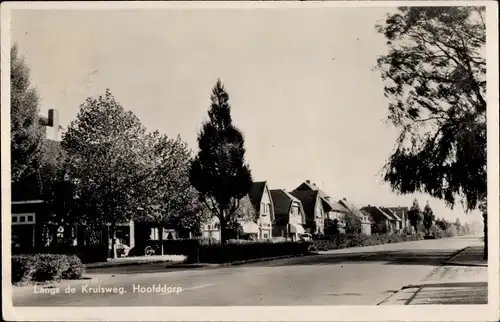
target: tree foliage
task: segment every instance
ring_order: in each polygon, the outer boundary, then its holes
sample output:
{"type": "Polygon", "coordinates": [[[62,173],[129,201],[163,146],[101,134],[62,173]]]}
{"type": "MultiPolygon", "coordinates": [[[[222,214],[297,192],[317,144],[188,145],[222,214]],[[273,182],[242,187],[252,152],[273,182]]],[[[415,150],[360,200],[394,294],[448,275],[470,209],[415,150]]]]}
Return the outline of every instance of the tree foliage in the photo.
{"type": "MultiPolygon", "coordinates": [[[[198,193],[190,183],[189,178],[189,167],[191,159],[191,152],[185,142],[178,135],[174,140],[165,135],[161,135],[157,132],[153,132],[147,136],[145,141],[150,150],[145,153],[151,153],[144,160],[152,163],[147,167],[152,169],[150,178],[144,181],[149,187],[150,194],[146,195],[148,201],[144,203],[143,211],[137,213],[139,221],[154,223],[162,231],[165,226],[176,229],[198,229],[203,218],[204,213],[198,200],[198,193]]],[[[161,251],[163,254],[163,234],[160,232],[160,239],[161,251]]]]}
{"type": "Polygon", "coordinates": [[[345,232],[348,234],[357,234],[361,233],[361,219],[355,214],[351,212],[345,215],[345,232]]]}
{"type": "MultiPolygon", "coordinates": [[[[149,194],[151,185],[147,184],[151,174],[150,164],[144,161],[146,153],[144,144],[145,130],[138,118],[131,112],[127,112],[115,99],[108,89],[105,94],[94,98],[88,98],[81,106],[76,120],[71,123],[63,137],[62,144],[68,155],[69,174],[75,184],[78,206],[82,211],[83,219],[87,225],[109,225],[113,237],[117,224],[128,222],[137,210],[138,206],[144,204],[149,194]]],[[[112,248],[114,257],[116,257],[115,238],[112,238],[112,248]]]]}
{"type": "Polygon", "coordinates": [[[221,81],[218,80],[212,91],[211,100],[211,106],[208,112],[209,120],[204,123],[201,131],[198,136],[199,151],[191,164],[190,173],[190,181],[200,194],[200,198],[219,220],[221,227],[221,241],[225,242],[224,228],[234,215],[240,205],[240,200],[249,192],[252,182],[251,172],[245,160],[244,136],[233,124],[231,116],[231,107],[229,103],[229,97],[221,81]]]}
{"type": "MultiPolygon", "coordinates": [[[[376,27],[388,39],[389,53],[378,58],[378,67],[385,82],[385,95],[390,99],[389,110],[389,119],[400,131],[396,148],[385,167],[384,179],[391,184],[392,188],[401,193],[423,192],[444,201],[453,208],[458,197],[467,210],[479,209],[481,204],[486,203],[487,194],[486,143],[486,68],[485,49],[486,42],[485,7],[458,7],[399,7],[399,12],[388,16],[385,24],[376,27]]],[[[487,225],[486,212],[483,211],[486,237],[487,225]]],[[[487,243],[485,243],[485,259],[487,255],[487,243]]]]}
{"type": "Polygon", "coordinates": [[[333,219],[333,220],[329,218],[325,218],[324,229],[324,231],[325,235],[330,236],[335,236],[339,235],[340,230],[339,229],[339,223],[337,219],[333,219]]]}
{"type": "Polygon", "coordinates": [[[40,125],[39,118],[39,98],[35,88],[31,85],[30,76],[30,71],[23,57],[19,55],[17,46],[16,45],[11,48],[11,81],[10,85],[11,95],[11,181],[16,182],[34,173],[40,166],[39,162],[42,152],[43,142],[45,135],[43,126],[40,125]]]}
{"type": "Polygon", "coordinates": [[[414,199],[413,203],[408,212],[408,218],[412,227],[414,227],[415,232],[418,232],[418,227],[420,223],[421,223],[423,218],[422,216],[422,212],[417,199],[414,199]]]}
{"type": "Polygon", "coordinates": [[[430,230],[430,229],[433,225],[435,220],[435,216],[431,207],[430,206],[429,202],[427,202],[424,208],[423,215],[423,224],[428,234],[430,230]]]}
{"type": "Polygon", "coordinates": [[[385,95],[390,99],[389,110],[389,120],[401,131],[396,148],[385,168],[385,180],[391,184],[392,188],[402,193],[423,192],[445,201],[451,206],[455,205],[457,197],[464,197],[466,210],[476,209],[480,201],[486,199],[486,102],[485,97],[486,79],[484,7],[403,7],[397,13],[389,16],[384,25],[377,26],[379,32],[384,34],[388,41],[389,53],[378,58],[378,67],[385,82],[385,95]]]}

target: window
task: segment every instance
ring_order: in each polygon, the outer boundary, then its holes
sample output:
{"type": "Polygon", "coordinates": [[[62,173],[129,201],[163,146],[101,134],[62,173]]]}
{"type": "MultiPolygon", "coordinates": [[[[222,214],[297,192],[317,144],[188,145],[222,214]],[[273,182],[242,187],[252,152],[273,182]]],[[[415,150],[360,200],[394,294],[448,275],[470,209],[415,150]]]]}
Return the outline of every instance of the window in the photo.
{"type": "Polygon", "coordinates": [[[31,215],[29,215],[27,220],[30,222],[34,221],[33,220],[33,216],[31,215]]]}
{"type": "Polygon", "coordinates": [[[19,218],[20,220],[18,221],[22,222],[25,222],[26,221],[26,217],[24,216],[20,216],[19,218]]]}
{"type": "Polygon", "coordinates": [[[264,233],[263,236],[263,238],[268,239],[269,238],[269,234],[268,233],[264,233]]]}
{"type": "Polygon", "coordinates": [[[16,216],[12,217],[12,222],[18,222],[18,218],[19,217],[16,216]]]}
{"type": "Polygon", "coordinates": [[[265,213],[266,211],[266,207],[264,206],[267,206],[263,203],[261,203],[261,209],[262,213],[265,213]]]}

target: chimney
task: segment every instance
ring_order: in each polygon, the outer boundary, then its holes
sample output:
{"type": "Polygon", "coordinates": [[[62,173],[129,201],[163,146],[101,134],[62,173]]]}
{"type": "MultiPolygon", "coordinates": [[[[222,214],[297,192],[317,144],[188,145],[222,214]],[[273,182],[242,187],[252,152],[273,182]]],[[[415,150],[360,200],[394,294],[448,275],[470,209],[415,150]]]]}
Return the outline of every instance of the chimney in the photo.
{"type": "Polygon", "coordinates": [[[56,141],[60,141],[60,132],[59,115],[58,110],[54,109],[50,109],[48,112],[48,121],[49,125],[47,125],[52,127],[52,133],[53,131],[52,139],[56,141]]]}
{"type": "Polygon", "coordinates": [[[343,200],[346,201],[347,200],[344,196],[343,200]]]}
{"type": "Polygon", "coordinates": [[[59,118],[58,111],[54,109],[49,109],[48,113],[48,117],[40,116],[40,124],[46,127],[46,135],[47,137],[57,141],[60,141],[60,131],[59,118]],[[48,135],[47,131],[49,127],[52,128],[51,132],[53,133],[48,135]]]}
{"type": "Polygon", "coordinates": [[[309,184],[310,184],[310,180],[306,180],[306,183],[309,184]]]}

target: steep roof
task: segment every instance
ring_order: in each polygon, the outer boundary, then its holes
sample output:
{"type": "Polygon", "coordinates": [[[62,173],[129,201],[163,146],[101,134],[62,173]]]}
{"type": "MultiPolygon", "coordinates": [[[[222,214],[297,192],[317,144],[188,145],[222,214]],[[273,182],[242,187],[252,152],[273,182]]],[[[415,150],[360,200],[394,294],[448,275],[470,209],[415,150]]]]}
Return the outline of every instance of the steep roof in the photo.
{"type": "Polygon", "coordinates": [[[387,213],[383,211],[379,207],[373,206],[365,206],[367,207],[362,207],[361,210],[369,213],[374,219],[378,218],[382,218],[381,217],[388,220],[394,220],[394,218],[392,217],[387,213]]]}
{"type": "Polygon", "coordinates": [[[350,213],[351,212],[353,213],[357,216],[360,217],[364,216],[360,209],[358,209],[355,205],[348,201],[344,198],[345,199],[341,199],[337,202],[340,204],[344,207],[348,209],[350,213]]]}
{"type": "Polygon", "coordinates": [[[385,207],[380,207],[381,210],[390,215],[393,219],[393,220],[402,221],[400,217],[394,212],[389,208],[385,207]]]}
{"type": "Polygon", "coordinates": [[[302,216],[302,221],[306,220],[305,219],[305,214],[302,203],[299,199],[282,189],[274,189],[270,191],[273,202],[275,217],[279,220],[279,217],[284,218],[289,218],[288,216],[290,212],[290,207],[294,201],[299,203],[302,216]]]}
{"type": "Polygon", "coordinates": [[[403,220],[407,220],[408,218],[409,207],[388,207],[391,211],[397,215],[403,220]]]}
{"type": "Polygon", "coordinates": [[[314,218],[314,210],[319,196],[317,190],[312,190],[314,191],[294,191],[290,192],[290,194],[300,200],[301,202],[307,218],[314,218]]]}
{"type": "Polygon", "coordinates": [[[327,212],[331,210],[339,212],[343,212],[345,213],[349,211],[344,207],[336,202],[329,199],[331,197],[313,183],[309,182],[311,181],[306,180],[295,189],[294,191],[317,191],[324,204],[326,207],[325,211],[327,212]]]}
{"type": "Polygon", "coordinates": [[[266,185],[266,181],[261,181],[259,182],[253,182],[249,193],[249,197],[252,204],[256,210],[260,209],[260,205],[262,198],[266,185]]]}

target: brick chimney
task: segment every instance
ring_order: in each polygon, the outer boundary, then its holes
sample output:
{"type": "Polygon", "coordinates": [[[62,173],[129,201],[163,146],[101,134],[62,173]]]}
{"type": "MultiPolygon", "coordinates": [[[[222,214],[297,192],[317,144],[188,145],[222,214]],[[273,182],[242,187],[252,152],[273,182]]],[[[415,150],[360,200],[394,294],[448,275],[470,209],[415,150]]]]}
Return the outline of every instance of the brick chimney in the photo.
{"type": "Polygon", "coordinates": [[[310,180],[306,180],[306,183],[309,184],[310,184],[310,180]]]}

